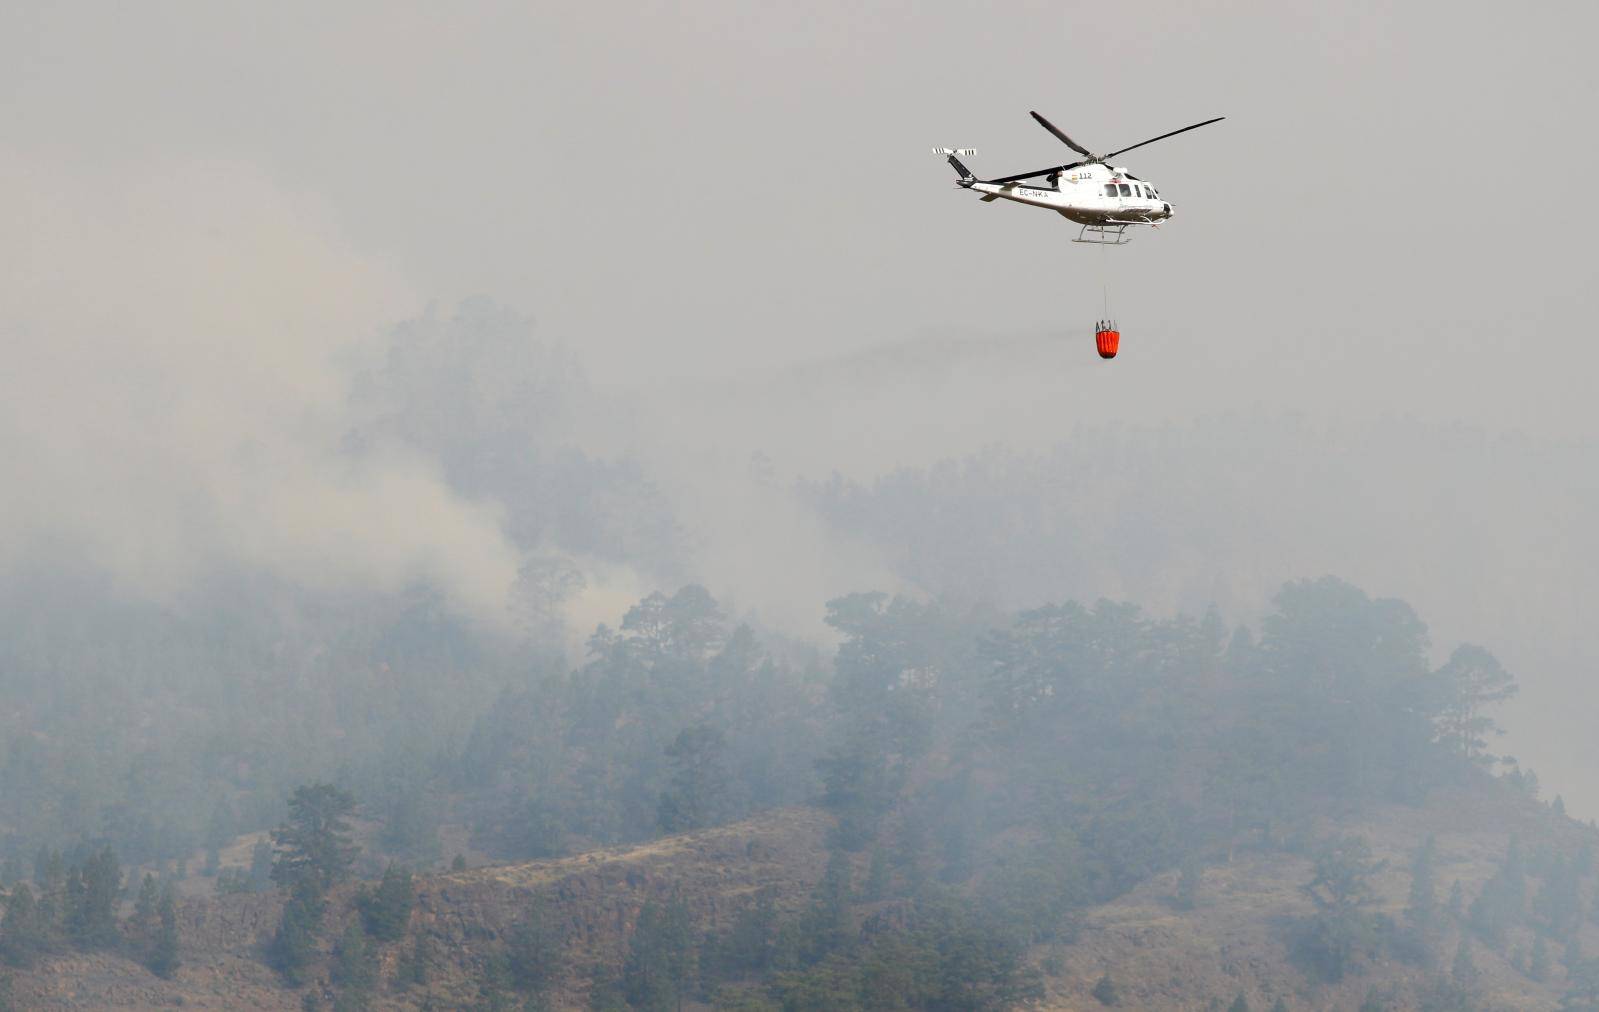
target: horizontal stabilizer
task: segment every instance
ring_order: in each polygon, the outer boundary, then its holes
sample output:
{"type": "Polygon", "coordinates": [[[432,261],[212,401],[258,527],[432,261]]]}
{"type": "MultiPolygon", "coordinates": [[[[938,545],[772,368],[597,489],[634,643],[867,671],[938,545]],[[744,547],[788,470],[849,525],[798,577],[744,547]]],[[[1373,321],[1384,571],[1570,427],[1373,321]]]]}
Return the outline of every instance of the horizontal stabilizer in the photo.
{"type": "Polygon", "coordinates": [[[966,157],[971,157],[977,154],[976,149],[964,148],[957,149],[953,148],[936,147],[932,149],[935,154],[941,156],[947,156],[952,155],[966,157]]]}

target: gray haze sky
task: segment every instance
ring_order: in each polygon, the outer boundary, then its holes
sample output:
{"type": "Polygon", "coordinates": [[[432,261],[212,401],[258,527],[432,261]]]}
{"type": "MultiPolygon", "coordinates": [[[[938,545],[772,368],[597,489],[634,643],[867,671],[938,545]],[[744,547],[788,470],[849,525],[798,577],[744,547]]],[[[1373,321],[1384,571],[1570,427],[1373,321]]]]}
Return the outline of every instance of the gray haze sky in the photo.
{"type": "Polygon", "coordinates": [[[1560,433],[1595,432],[1586,386],[1599,354],[1583,324],[1594,310],[1594,264],[1581,223],[1599,142],[1583,125],[1596,78],[1586,47],[1599,16],[1584,4],[1005,4],[752,5],[748,4],[40,4],[11,2],[0,38],[0,117],[7,147],[52,162],[117,171],[208,161],[243,163],[318,212],[358,251],[397,270],[420,300],[488,292],[527,311],[580,352],[599,381],[737,373],[756,366],[849,352],[949,325],[986,332],[1046,328],[1079,338],[1099,307],[1099,252],[1066,243],[1070,226],[1046,213],[957,195],[930,144],[975,145],[979,172],[1047,165],[1064,150],[1026,117],[1036,107],[1101,150],[1218,114],[1229,121],[1128,156],[1179,208],[1174,225],[1112,254],[1113,302],[1127,329],[1128,359],[1081,381],[1161,391],[1157,403],[1177,417],[1219,403],[1260,402],[1352,413],[1389,409],[1560,433]]]}
{"type": "MultiPolygon", "coordinates": [[[[0,9],[0,332],[13,368],[0,384],[7,485],[33,491],[0,507],[0,562],[50,536],[101,539],[110,565],[149,585],[173,584],[209,550],[296,572],[333,566],[344,578],[394,584],[427,571],[468,601],[493,601],[513,568],[491,504],[460,502],[420,460],[396,459],[357,475],[337,465],[336,351],[428,305],[483,292],[530,313],[630,415],[589,438],[681,466],[679,482],[704,498],[764,447],[784,474],[873,473],[995,443],[1036,449],[1087,424],[1181,425],[1237,409],[1269,420],[1283,412],[1380,438],[1382,419],[1412,419],[1583,447],[1599,439],[1596,261],[1586,232],[1599,145],[1593,130],[1595,8],[1581,4],[737,4],[11,3],[0,9]],[[1060,218],[959,193],[931,145],[975,146],[984,175],[1050,165],[1065,150],[1027,118],[1034,107],[1099,151],[1220,114],[1229,120],[1126,157],[1178,207],[1172,225],[1115,251],[1076,247],[1060,218]],[[1107,278],[1125,352],[1111,367],[1093,359],[1089,332],[1107,278]],[[307,517],[333,515],[366,537],[306,542],[307,517]],[[422,504],[388,530],[361,521],[400,499],[422,504]]],[[[1520,583],[1548,578],[1569,603],[1591,591],[1592,534],[1579,552],[1544,546],[1549,572],[1483,565],[1469,595],[1387,537],[1377,559],[1350,559],[1348,538],[1315,530],[1259,582],[1334,570],[1410,600],[1437,628],[1481,639],[1515,666],[1517,649],[1464,627],[1508,608],[1520,616],[1506,634],[1539,640],[1520,583]]],[[[881,570],[828,563],[784,534],[806,524],[754,493],[711,567],[732,583],[764,559],[811,562],[793,608],[881,570]]],[[[1369,523],[1429,524],[1429,510],[1469,514],[1478,500],[1457,471],[1421,474],[1387,511],[1373,476],[1404,484],[1402,461],[1322,478],[1369,523]]],[[[1585,669],[1553,677],[1519,668],[1548,741],[1522,752],[1558,782],[1593,771],[1588,731],[1558,716],[1594,709],[1585,669]]],[[[1591,505],[1594,476],[1526,468],[1509,479],[1521,484],[1476,529],[1487,546],[1548,481],[1591,505]]],[[[1565,641],[1589,630],[1570,604],[1523,660],[1560,667],[1593,658],[1565,641]]],[[[1553,468],[1595,456],[1543,454],[1553,468]]]]}

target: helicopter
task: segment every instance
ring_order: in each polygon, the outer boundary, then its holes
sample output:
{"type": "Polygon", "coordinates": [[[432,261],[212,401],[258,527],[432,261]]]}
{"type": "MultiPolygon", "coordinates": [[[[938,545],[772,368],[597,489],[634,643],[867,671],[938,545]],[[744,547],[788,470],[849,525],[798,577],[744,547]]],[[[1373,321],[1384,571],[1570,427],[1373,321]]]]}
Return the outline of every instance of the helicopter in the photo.
{"type": "Polygon", "coordinates": [[[1155,227],[1174,216],[1173,207],[1149,181],[1135,177],[1126,168],[1109,164],[1110,159],[1140,147],[1226,119],[1221,116],[1175,130],[1101,156],[1080,145],[1035,110],[1031,118],[1083,158],[1077,161],[995,179],[979,180],[959,159],[976,155],[975,149],[933,148],[934,153],[945,157],[958,175],[957,186],[978,192],[985,203],[1003,199],[1053,210],[1083,227],[1074,242],[1120,245],[1128,241],[1127,228],[1138,224],[1155,227]],[[1026,182],[1042,177],[1044,185],[1026,182]]]}

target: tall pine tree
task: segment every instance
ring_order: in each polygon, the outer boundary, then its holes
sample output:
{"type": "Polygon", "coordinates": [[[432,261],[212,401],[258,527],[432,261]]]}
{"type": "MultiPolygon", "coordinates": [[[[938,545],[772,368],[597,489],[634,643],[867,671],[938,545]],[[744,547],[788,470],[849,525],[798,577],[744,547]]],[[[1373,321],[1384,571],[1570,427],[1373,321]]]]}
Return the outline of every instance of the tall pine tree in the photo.
{"type": "Polygon", "coordinates": [[[309,877],[321,892],[348,876],[358,850],[353,843],[348,819],[355,807],[354,797],[332,785],[323,783],[297,788],[289,801],[289,820],[271,833],[277,850],[271,876],[280,886],[291,887],[302,878],[309,877]]]}
{"type": "Polygon", "coordinates": [[[147,957],[146,966],[156,975],[163,978],[173,977],[179,964],[179,945],[175,888],[169,883],[162,892],[157,911],[159,923],[154,940],[147,957]]]}

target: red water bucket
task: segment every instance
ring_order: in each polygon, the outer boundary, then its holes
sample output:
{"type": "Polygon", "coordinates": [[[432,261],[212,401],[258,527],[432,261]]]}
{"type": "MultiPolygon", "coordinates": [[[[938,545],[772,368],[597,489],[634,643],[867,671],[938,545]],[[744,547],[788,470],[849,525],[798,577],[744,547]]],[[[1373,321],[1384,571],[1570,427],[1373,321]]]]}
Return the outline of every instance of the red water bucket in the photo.
{"type": "Polygon", "coordinates": [[[1098,353],[1102,359],[1110,359],[1115,357],[1118,351],[1120,335],[1119,330],[1096,330],[1096,344],[1098,353]]]}

